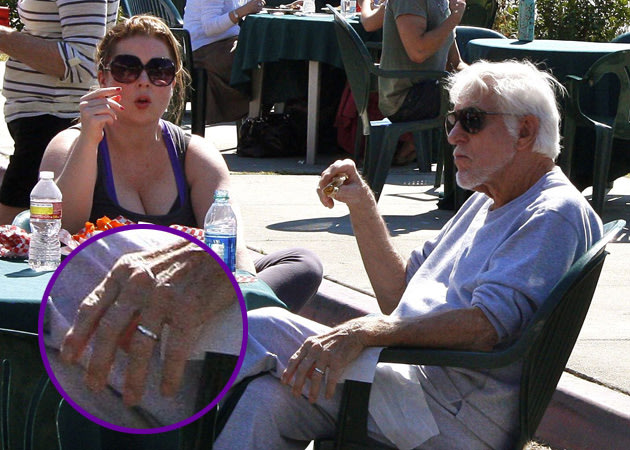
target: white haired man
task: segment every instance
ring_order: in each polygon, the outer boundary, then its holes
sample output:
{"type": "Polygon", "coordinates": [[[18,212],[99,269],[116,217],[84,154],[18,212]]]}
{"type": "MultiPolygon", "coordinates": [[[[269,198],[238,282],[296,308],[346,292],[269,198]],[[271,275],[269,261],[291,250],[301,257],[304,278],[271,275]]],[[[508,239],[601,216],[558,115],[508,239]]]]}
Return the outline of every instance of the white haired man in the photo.
{"type": "MultiPolygon", "coordinates": [[[[369,188],[360,177],[352,161],[338,161],[323,172],[318,189],[321,202],[329,208],[337,201],[347,204],[362,258],[383,314],[357,318],[331,329],[273,308],[259,310],[249,315],[250,342],[242,376],[251,374],[266,350],[269,373],[250,383],[216,442],[218,448],[304,448],[306,440],[333,435],[341,393],[335,388],[344,370],[352,366],[370,347],[398,345],[487,350],[511,344],[515,340],[558,280],[602,233],[602,222],[554,162],[559,152],[559,115],[555,95],[559,85],[551,76],[528,63],[514,62],[491,63],[480,61],[451,76],[450,90],[454,111],[447,116],[448,141],[453,145],[458,185],[476,191],[436,236],[413,252],[406,263],[396,252],[369,188]],[[342,172],[349,177],[333,199],[323,194],[323,187],[342,172]]],[[[390,366],[377,366],[372,389],[380,399],[370,404],[369,433],[376,439],[399,448],[458,449],[509,448],[516,432],[520,363],[502,369],[482,371],[408,365],[394,373],[390,366]]]]}

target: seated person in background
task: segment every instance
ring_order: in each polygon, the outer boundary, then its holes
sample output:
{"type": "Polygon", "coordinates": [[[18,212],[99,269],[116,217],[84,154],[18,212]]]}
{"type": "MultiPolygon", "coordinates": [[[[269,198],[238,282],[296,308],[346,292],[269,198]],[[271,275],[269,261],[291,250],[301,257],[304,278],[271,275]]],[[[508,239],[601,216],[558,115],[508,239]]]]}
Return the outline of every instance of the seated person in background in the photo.
{"type": "MultiPolygon", "coordinates": [[[[466,7],[466,0],[397,0],[386,4],[383,25],[383,45],[380,65],[384,69],[453,71],[461,69],[464,65],[460,57],[455,38],[455,28],[460,22],[466,7]]],[[[437,116],[440,104],[439,90],[436,82],[424,81],[416,83],[408,79],[379,78],[379,109],[391,122],[400,122],[418,120],[437,116]]],[[[415,156],[413,142],[406,142],[396,156],[397,162],[411,161],[415,156]]]]}
{"type": "MultiPolygon", "coordinates": [[[[249,383],[213,448],[304,448],[312,438],[333,436],[342,392],[336,385],[352,366],[381,346],[415,346],[489,351],[512,344],[564,273],[602,234],[601,220],[554,162],[560,152],[559,114],[555,93],[562,86],[550,75],[525,62],[478,62],[451,76],[450,94],[454,109],[447,121],[460,186],[476,191],[436,236],[413,252],[406,263],[395,251],[371,191],[350,160],[338,161],[322,173],[318,191],[322,204],[333,208],[335,200],[346,204],[365,266],[383,314],[365,316],[331,328],[275,308],[261,308],[248,314],[249,348],[239,376],[246,377],[265,367],[269,372],[249,383]],[[323,193],[324,186],[341,173],[349,176],[332,199],[323,193]]],[[[502,369],[479,371],[425,366],[377,365],[373,383],[367,432],[374,438],[399,448],[460,449],[510,448],[517,430],[518,402],[521,362],[502,369]]]]}
{"type": "MultiPolygon", "coordinates": [[[[358,113],[348,84],[342,98],[336,120],[336,125],[338,129],[338,145],[353,154],[355,137],[359,120],[358,113]]],[[[360,0],[358,4],[360,8],[360,20],[364,29],[369,32],[373,32],[382,29],[387,0],[375,4],[370,0],[360,0]]],[[[406,133],[399,138],[398,149],[391,164],[396,166],[405,165],[413,161],[415,156],[415,151],[412,133],[406,133]]],[[[371,92],[368,109],[368,116],[370,120],[380,120],[384,117],[378,106],[378,92],[371,92]]]]}
{"type": "Polygon", "coordinates": [[[6,101],[4,105],[4,118],[14,143],[14,150],[0,187],[0,224],[10,224],[17,213],[29,208],[30,193],[38,180],[38,169],[46,147],[51,139],[59,132],[70,126],[78,116],[80,97],[89,91],[96,79],[96,66],[93,57],[96,44],[116,22],[119,0],[87,0],[78,2],[59,0],[52,1],[22,0],[10,3],[16,8],[24,28],[20,30],[0,26],[0,53],[10,56],[5,65],[2,94],[6,101]]]}
{"type": "Polygon", "coordinates": [[[204,68],[208,74],[207,93],[206,123],[211,124],[239,120],[248,113],[248,98],[241,92],[231,87],[230,82],[234,53],[239,32],[238,21],[247,15],[260,12],[265,4],[265,0],[251,0],[247,3],[243,0],[187,0],[184,14],[184,28],[190,31],[194,65],[204,68]]]}
{"type": "MultiPolygon", "coordinates": [[[[45,153],[40,169],[54,171],[64,199],[63,227],[72,233],[77,232],[87,220],[93,221],[105,215],[112,218],[121,215],[136,222],[140,221],[169,226],[175,224],[203,228],[205,215],[213,200],[213,192],[218,189],[230,190],[229,171],[222,156],[210,142],[196,135],[188,136],[181,128],[160,119],[169,104],[175,85],[183,85],[185,75],[177,42],[166,25],[153,16],[135,16],[120,23],[106,35],[97,48],[99,88],[82,97],[80,108],[80,126],[70,128],[60,133],[52,140],[45,153]]],[[[305,249],[291,249],[260,257],[252,262],[243,237],[243,224],[239,218],[237,246],[237,268],[258,274],[291,309],[297,311],[317,291],[322,278],[322,266],[316,255],[305,249]]]]}

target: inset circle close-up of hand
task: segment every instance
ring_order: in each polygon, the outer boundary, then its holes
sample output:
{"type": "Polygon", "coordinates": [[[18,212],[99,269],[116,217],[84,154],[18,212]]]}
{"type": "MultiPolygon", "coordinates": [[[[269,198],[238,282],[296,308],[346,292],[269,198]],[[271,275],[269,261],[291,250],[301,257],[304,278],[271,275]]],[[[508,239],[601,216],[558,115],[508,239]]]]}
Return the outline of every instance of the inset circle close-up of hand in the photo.
{"type": "Polygon", "coordinates": [[[65,260],[53,277],[46,292],[47,303],[40,314],[40,348],[51,379],[65,399],[88,418],[116,430],[132,432],[137,429],[162,431],[175,428],[193,420],[217,401],[235,378],[245,350],[246,313],[238,285],[226,266],[204,245],[182,232],[149,225],[137,225],[104,233],[83,244],[65,260]],[[199,399],[199,392],[206,392],[204,382],[217,386],[214,398],[199,399]],[[204,363],[210,356],[223,364],[215,373],[207,373],[209,365],[204,363]],[[219,372],[224,379],[217,380],[219,372]]]}

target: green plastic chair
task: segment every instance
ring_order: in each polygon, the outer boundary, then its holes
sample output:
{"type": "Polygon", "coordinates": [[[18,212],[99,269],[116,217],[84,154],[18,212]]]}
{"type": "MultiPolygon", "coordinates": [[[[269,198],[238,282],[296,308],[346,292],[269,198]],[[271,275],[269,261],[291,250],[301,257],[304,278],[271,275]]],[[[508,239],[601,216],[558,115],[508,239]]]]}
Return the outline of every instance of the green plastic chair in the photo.
{"type": "MultiPolygon", "coordinates": [[[[442,147],[446,142],[444,127],[444,120],[448,107],[448,96],[445,86],[447,72],[439,71],[384,70],[374,64],[364,43],[356,32],[336,9],[328,5],[334,16],[335,30],[344,67],[362,125],[362,132],[366,137],[363,175],[378,200],[388,174],[399,137],[408,132],[421,132],[422,145],[416,145],[416,153],[419,167],[423,170],[430,168],[432,149],[436,147],[438,156],[444,154],[442,147]],[[412,78],[417,81],[426,80],[437,80],[441,88],[441,106],[439,115],[430,119],[408,122],[392,123],[387,119],[370,122],[367,111],[369,97],[376,77],[393,78],[412,78]]],[[[355,142],[355,159],[359,157],[357,151],[361,135],[358,131],[355,142]]],[[[441,165],[438,159],[439,170],[436,176],[436,183],[441,176],[441,165]]]]}
{"type": "MultiPolygon", "coordinates": [[[[578,336],[593,297],[606,255],[605,247],[624,227],[626,221],[618,220],[606,224],[603,237],[575,262],[553,289],[545,303],[540,307],[519,339],[506,349],[489,352],[394,347],[384,348],[378,361],[392,363],[457,367],[472,369],[489,369],[503,367],[518,361],[523,361],[520,390],[518,435],[512,448],[521,448],[532,439],[555,390],[578,336]]],[[[371,383],[346,380],[344,384],[343,398],[338,421],[337,433],[334,439],[315,440],[315,450],[334,449],[366,449],[389,448],[367,437],[367,418],[371,383]]]]}
{"type": "MultiPolygon", "coordinates": [[[[121,0],[120,4],[124,15],[128,17],[139,14],[151,14],[162,19],[169,27],[181,45],[183,64],[191,77],[191,83],[186,89],[186,101],[191,102],[191,132],[201,136],[205,136],[207,77],[205,69],[194,66],[191,40],[189,32],[183,28],[184,24],[179,9],[169,0],[121,0]]],[[[183,117],[183,110],[173,111],[170,107],[165,118],[180,125],[183,117]]]]}
{"type": "Polygon", "coordinates": [[[466,4],[466,8],[460,24],[466,26],[471,26],[487,28],[489,29],[493,27],[494,22],[498,8],[498,4],[497,0],[467,0],[466,4]]]}
{"type": "MultiPolygon", "coordinates": [[[[43,364],[39,348],[37,334],[13,330],[0,329],[0,450],[83,450],[87,448],[94,450],[116,450],[127,448],[138,450],[207,450],[212,448],[214,424],[217,411],[216,407],[196,421],[180,429],[160,434],[130,434],[117,432],[100,426],[84,417],[65,402],[50,381],[43,364]]],[[[202,409],[214,399],[229,379],[237,362],[238,356],[213,353],[206,353],[200,387],[197,397],[197,410],[202,409]]]]}
{"type": "Polygon", "coordinates": [[[614,139],[630,140],[630,73],[630,50],[616,52],[603,56],[591,66],[583,77],[569,75],[566,80],[569,96],[564,123],[564,148],[562,166],[565,173],[570,179],[576,131],[577,127],[593,128],[595,132],[592,205],[596,212],[601,215],[603,210],[614,139]],[[607,82],[613,78],[619,81],[619,90],[611,85],[606,89],[608,95],[601,95],[598,89],[596,96],[599,109],[612,109],[604,107],[606,103],[616,110],[612,111],[598,111],[597,115],[584,111],[581,106],[581,97],[587,95],[594,95],[593,91],[605,76],[607,82]]]}
{"type": "Polygon", "coordinates": [[[183,19],[177,7],[169,0],[121,0],[120,4],[123,12],[126,17],[130,17],[134,15],[143,14],[150,14],[160,18],[171,28],[183,28],[183,19]]]}
{"type": "Polygon", "coordinates": [[[619,35],[614,38],[613,38],[611,42],[616,43],[630,43],[630,32],[626,32],[619,35]]]}

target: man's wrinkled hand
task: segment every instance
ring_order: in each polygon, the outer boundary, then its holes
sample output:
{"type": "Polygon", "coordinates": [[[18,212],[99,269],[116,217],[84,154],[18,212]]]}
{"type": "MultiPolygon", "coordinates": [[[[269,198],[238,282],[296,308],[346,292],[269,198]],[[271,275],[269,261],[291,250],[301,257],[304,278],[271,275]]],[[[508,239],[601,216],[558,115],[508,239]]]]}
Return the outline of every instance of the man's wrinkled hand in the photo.
{"type": "Polygon", "coordinates": [[[214,314],[237,301],[233,286],[220,265],[206,252],[197,245],[183,240],[176,244],[157,251],[139,252],[121,257],[105,278],[81,303],[73,324],[64,339],[61,350],[61,358],[72,364],[79,359],[91,338],[92,350],[87,369],[86,384],[93,390],[103,389],[107,383],[118,347],[128,352],[129,360],[126,369],[122,400],[128,405],[139,404],[143,395],[151,357],[158,340],[165,336],[160,392],[166,396],[173,396],[180,386],[186,362],[199,338],[203,326],[214,314]]]}

